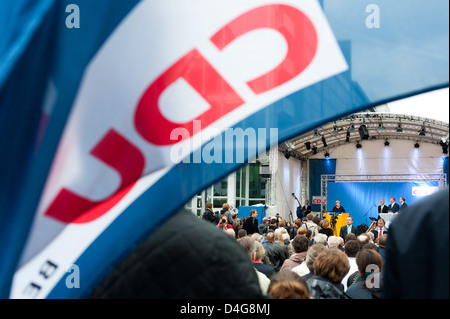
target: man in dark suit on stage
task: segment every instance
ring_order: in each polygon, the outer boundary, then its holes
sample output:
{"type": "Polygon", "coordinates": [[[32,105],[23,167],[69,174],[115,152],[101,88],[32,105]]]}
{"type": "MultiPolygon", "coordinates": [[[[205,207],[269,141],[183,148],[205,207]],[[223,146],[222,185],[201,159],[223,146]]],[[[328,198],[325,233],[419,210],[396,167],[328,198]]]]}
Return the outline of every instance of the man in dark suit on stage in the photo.
{"type": "Polygon", "coordinates": [[[398,213],[400,208],[398,204],[396,203],[395,202],[395,197],[391,197],[390,199],[390,203],[391,203],[388,208],[388,212],[393,213],[398,213]]]}
{"type": "Polygon", "coordinates": [[[406,209],[408,205],[405,203],[405,199],[404,197],[400,197],[400,204],[399,213],[400,213],[406,209]]]}
{"type": "Polygon", "coordinates": [[[340,237],[344,239],[344,242],[346,237],[349,233],[352,233],[356,235],[356,236],[360,235],[358,233],[357,227],[353,226],[353,218],[350,216],[348,216],[346,220],[347,225],[346,226],[342,226],[340,230],[340,237]]]}
{"type": "Polygon", "coordinates": [[[388,206],[385,205],[385,201],[383,200],[384,199],[380,200],[380,206],[378,206],[378,219],[380,218],[380,214],[383,213],[388,213],[388,206]]]}
{"type": "Polygon", "coordinates": [[[309,204],[309,200],[306,200],[305,204],[302,209],[305,217],[307,215],[312,212],[311,205],[309,204]]]}

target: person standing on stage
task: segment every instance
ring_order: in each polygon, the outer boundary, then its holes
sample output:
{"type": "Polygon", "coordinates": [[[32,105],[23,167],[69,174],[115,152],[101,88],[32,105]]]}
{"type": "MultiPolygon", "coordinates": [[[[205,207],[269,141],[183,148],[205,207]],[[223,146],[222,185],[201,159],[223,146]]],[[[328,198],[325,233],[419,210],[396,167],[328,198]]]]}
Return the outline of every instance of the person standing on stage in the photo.
{"type": "Polygon", "coordinates": [[[304,216],[307,216],[310,212],[311,214],[312,208],[311,210],[311,205],[309,204],[309,200],[307,200],[306,199],[305,204],[302,209],[304,213],[304,216]]]}
{"type": "Polygon", "coordinates": [[[337,213],[346,213],[346,212],[343,206],[340,205],[340,201],[338,199],[335,203],[335,205],[332,210],[332,212],[337,213]]]}
{"type": "Polygon", "coordinates": [[[391,213],[398,213],[400,208],[398,204],[395,201],[395,197],[391,197],[390,199],[390,203],[391,203],[388,208],[388,212],[391,213]]]}
{"type": "Polygon", "coordinates": [[[400,213],[406,209],[408,205],[405,203],[405,199],[404,197],[400,197],[400,204],[399,213],[400,213]]]}
{"type": "Polygon", "coordinates": [[[384,199],[380,200],[380,206],[378,206],[378,219],[381,218],[380,215],[382,213],[388,213],[388,206],[385,205],[385,201],[383,200],[384,199]]]}
{"type": "Polygon", "coordinates": [[[348,216],[346,220],[347,225],[346,226],[342,226],[340,230],[340,237],[344,239],[344,242],[346,237],[349,233],[352,233],[356,235],[357,237],[358,233],[357,229],[356,227],[352,225],[353,221],[353,218],[350,216],[348,216]]]}

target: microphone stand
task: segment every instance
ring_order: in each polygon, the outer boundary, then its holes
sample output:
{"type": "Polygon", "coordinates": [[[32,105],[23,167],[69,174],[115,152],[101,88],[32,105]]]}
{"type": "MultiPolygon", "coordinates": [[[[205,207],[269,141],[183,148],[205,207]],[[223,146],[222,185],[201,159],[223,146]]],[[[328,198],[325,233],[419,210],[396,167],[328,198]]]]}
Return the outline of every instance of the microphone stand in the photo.
{"type": "Polygon", "coordinates": [[[363,216],[364,218],[365,216],[366,226],[367,224],[367,216],[369,212],[374,208],[372,207],[376,207],[376,203],[372,204],[370,208],[363,216]]]}

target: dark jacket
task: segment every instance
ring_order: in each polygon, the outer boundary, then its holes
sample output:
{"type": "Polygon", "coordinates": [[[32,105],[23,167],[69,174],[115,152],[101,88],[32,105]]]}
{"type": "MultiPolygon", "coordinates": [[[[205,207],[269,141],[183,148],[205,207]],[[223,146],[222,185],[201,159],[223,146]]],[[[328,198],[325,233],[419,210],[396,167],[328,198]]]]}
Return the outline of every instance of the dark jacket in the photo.
{"type": "Polygon", "coordinates": [[[278,272],[281,268],[285,260],[289,258],[289,253],[287,247],[283,245],[281,245],[277,243],[272,243],[268,242],[264,244],[263,245],[265,250],[268,257],[276,272],[278,272]]]}
{"type": "Polygon", "coordinates": [[[180,299],[213,298],[262,298],[259,282],[251,261],[249,257],[239,244],[229,236],[209,223],[197,218],[191,213],[185,210],[177,214],[160,227],[141,244],[110,273],[93,291],[89,298],[175,298],[180,299]],[[220,273],[221,280],[217,280],[220,273]]]}
{"type": "Polygon", "coordinates": [[[388,239],[386,245],[386,254],[385,258],[383,292],[385,298],[402,298],[413,299],[418,298],[423,299],[434,298],[449,299],[449,189],[448,187],[411,204],[406,211],[396,217],[390,225],[388,239]],[[426,240],[420,239],[423,234],[428,235],[426,240]]]}
{"type": "Polygon", "coordinates": [[[216,219],[216,217],[213,211],[208,209],[207,208],[203,214],[203,219],[204,219],[212,223],[215,223],[216,219]]]}
{"type": "Polygon", "coordinates": [[[243,229],[245,229],[248,235],[255,233],[259,233],[258,228],[258,221],[257,219],[253,217],[250,217],[246,219],[246,220],[243,224],[243,229]]]}
{"type": "Polygon", "coordinates": [[[327,279],[319,276],[314,275],[309,278],[306,282],[311,296],[315,299],[349,299],[342,289],[327,279]]]}

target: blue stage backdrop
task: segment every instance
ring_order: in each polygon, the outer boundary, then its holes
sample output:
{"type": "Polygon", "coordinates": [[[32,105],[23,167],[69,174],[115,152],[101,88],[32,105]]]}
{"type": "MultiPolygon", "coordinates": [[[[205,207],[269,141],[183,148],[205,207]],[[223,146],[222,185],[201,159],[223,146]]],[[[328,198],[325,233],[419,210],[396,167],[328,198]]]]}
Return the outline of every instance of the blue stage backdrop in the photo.
{"type": "Polygon", "coordinates": [[[378,207],[381,199],[385,199],[386,205],[390,204],[390,197],[395,197],[396,202],[400,204],[399,199],[402,196],[406,198],[405,202],[409,205],[425,196],[427,187],[438,187],[438,182],[328,182],[328,190],[327,211],[331,211],[336,200],[340,200],[341,204],[345,209],[353,218],[353,224],[356,226],[363,224],[371,225],[369,217],[377,217],[378,213],[378,207]],[[363,216],[368,212],[367,219],[363,216]],[[416,195],[413,195],[413,186],[415,191],[416,195]]]}

